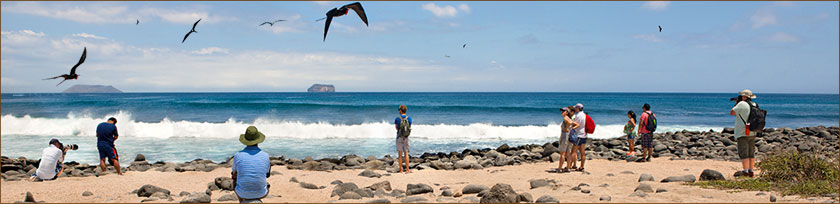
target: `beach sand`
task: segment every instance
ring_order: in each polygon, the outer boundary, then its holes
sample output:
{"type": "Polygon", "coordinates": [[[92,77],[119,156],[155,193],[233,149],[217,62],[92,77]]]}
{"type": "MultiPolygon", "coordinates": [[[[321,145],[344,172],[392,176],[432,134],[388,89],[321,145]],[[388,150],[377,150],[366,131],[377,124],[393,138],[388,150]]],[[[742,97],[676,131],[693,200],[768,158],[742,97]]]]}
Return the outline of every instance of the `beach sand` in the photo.
{"type": "MultiPolygon", "coordinates": [[[[517,193],[529,192],[535,200],[544,195],[550,195],[563,202],[599,202],[600,197],[606,195],[611,196],[611,202],[631,202],[635,203],[660,202],[770,202],[770,194],[778,198],[777,202],[824,202],[829,198],[804,199],[797,196],[781,196],[776,192],[766,192],[766,195],[757,196],[755,191],[738,192],[703,188],[676,183],[659,183],[664,177],[692,174],[698,177],[705,168],[720,171],[730,180],[733,172],[739,169],[740,163],[708,160],[670,160],[666,158],[655,158],[649,163],[638,163],[621,161],[593,160],[587,161],[586,170],[589,174],[578,172],[560,174],[545,172],[551,168],[555,168],[557,163],[542,162],[511,166],[494,167],[477,170],[416,170],[409,174],[395,173],[385,177],[385,171],[375,171],[384,175],[380,179],[357,176],[362,170],[344,170],[328,172],[318,171],[290,170],[283,166],[273,166],[272,170],[283,174],[271,176],[268,180],[271,185],[270,196],[263,202],[314,202],[318,203],[333,202],[365,202],[380,198],[365,198],[361,200],[338,200],[338,196],[330,197],[333,186],[330,182],[336,180],[355,183],[361,188],[383,181],[389,181],[393,189],[406,190],[406,184],[424,183],[434,188],[434,194],[420,194],[432,203],[443,197],[442,202],[456,202],[477,194],[469,194],[459,198],[441,196],[441,187],[448,186],[456,193],[468,184],[481,184],[491,187],[497,183],[510,184],[517,193]],[[654,189],[665,188],[668,192],[650,193],[645,197],[630,196],[639,184],[638,179],[642,173],[652,174],[656,182],[648,182],[654,189]],[[556,179],[561,186],[550,186],[530,189],[530,179],[556,179]],[[293,177],[300,181],[328,187],[321,189],[313,190],[301,188],[298,183],[288,181],[293,177]],[[569,189],[585,182],[591,192],[587,194],[569,189]],[[630,170],[635,174],[621,173],[630,170]],[[607,183],[609,187],[599,187],[607,183]]],[[[209,172],[161,172],[155,171],[137,172],[131,171],[122,176],[111,174],[98,177],[66,177],[48,182],[2,181],[2,203],[23,201],[26,192],[31,192],[36,200],[50,202],[139,202],[145,198],[129,193],[145,184],[151,184],[170,190],[173,200],[159,200],[154,202],[179,202],[178,192],[205,192],[207,184],[216,178],[230,175],[230,168],[219,168],[209,172]],[[84,191],[91,191],[93,196],[81,196],[84,191]]],[[[213,202],[223,195],[233,193],[216,190],[211,197],[213,202]]],[[[403,199],[386,196],[392,202],[399,202],[403,199]]]]}

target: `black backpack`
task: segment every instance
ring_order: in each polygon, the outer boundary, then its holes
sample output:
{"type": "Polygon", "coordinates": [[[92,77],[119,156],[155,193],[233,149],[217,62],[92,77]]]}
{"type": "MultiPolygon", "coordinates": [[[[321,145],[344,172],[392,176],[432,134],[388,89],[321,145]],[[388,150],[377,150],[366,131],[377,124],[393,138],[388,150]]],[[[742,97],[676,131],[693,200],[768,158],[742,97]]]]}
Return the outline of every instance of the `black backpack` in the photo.
{"type": "Polygon", "coordinates": [[[400,126],[399,124],[398,136],[403,137],[407,137],[410,135],[411,131],[411,125],[408,121],[408,116],[404,117],[400,117],[401,119],[400,126]]]}
{"type": "Polygon", "coordinates": [[[646,124],[645,129],[651,132],[652,133],[656,130],[657,126],[657,121],[654,115],[652,112],[648,113],[647,123],[646,124]]]}
{"type": "Polygon", "coordinates": [[[744,121],[742,117],[741,120],[746,124],[750,124],[750,126],[749,130],[752,131],[759,132],[763,132],[765,125],[766,110],[760,109],[757,104],[758,103],[751,102],[747,102],[747,103],[750,107],[750,112],[748,116],[747,121],[744,121]]]}

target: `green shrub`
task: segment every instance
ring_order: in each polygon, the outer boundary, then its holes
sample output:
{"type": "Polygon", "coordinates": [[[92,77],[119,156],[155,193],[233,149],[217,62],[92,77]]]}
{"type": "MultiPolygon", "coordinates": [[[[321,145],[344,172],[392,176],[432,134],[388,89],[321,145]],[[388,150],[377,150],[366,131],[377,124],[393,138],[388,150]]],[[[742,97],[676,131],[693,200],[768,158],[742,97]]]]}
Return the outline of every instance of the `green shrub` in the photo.
{"type": "Polygon", "coordinates": [[[778,191],[785,195],[789,195],[793,194],[805,196],[816,196],[837,195],[840,188],[840,166],[837,161],[827,161],[820,159],[814,154],[807,154],[792,151],[788,152],[775,152],[766,155],[758,161],[756,165],[760,172],[759,176],[755,179],[749,178],[736,178],[735,180],[715,181],[703,181],[695,183],[694,185],[709,188],[754,190],[759,191],[766,191],[771,190],[778,191]]]}

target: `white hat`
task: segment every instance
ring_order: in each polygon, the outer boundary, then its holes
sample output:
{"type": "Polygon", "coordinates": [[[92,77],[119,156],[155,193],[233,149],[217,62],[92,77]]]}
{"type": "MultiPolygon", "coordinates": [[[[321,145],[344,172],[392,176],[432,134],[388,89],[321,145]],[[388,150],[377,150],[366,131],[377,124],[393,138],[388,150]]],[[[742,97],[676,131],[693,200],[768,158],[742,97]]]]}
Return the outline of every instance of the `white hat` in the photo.
{"type": "Polygon", "coordinates": [[[580,109],[583,109],[584,106],[582,105],[584,104],[578,103],[573,107],[580,109]]]}
{"type": "Polygon", "coordinates": [[[751,90],[747,89],[744,90],[739,92],[738,92],[740,96],[744,96],[749,98],[751,99],[755,99],[756,97],[752,92],[751,90]]]}

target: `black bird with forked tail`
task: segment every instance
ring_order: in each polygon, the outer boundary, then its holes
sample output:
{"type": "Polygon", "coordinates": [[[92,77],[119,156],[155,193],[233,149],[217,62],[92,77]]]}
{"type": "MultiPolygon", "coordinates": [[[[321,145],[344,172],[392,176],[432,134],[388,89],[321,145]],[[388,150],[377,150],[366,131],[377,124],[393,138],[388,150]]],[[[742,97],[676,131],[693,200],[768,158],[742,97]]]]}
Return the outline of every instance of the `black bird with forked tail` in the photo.
{"type": "MultiPolygon", "coordinates": [[[[368,21],[366,15],[362,6],[360,2],[350,3],[339,8],[334,8],[330,10],[326,13],[326,20],[323,40],[325,41],[329,27],[333,17],[337,17],[342,16],[348,14],[350,8],[354,11],[368,27],[368,21]]],[[[325,19],[323,18],[317,21],[325,19]]]]}
{"type": "Polygon", "coordinates": [[[182,43],[184,42],[191,33],[197,33],[197,31],[195,29],[197,25],[201,20],[200,18],[199,20],[195,22],[190,31],[190,32],[187,33],[184,37],[182,41],[182,43]]]}
{"type": "Polygon", "coordinates": [[[79,61],[71,68],[69,76],[68,74],[62,74],[62,75],[50,78],[42,79],[44,80],[48,80],[60,78],[63,78],[63,80],[55,86],[61,85],[60,84],[67,80],[76,80],[81,75],[76,74],[76,70],[78,66],[82,64],[85,61],[86,57],[86,46],[83,51],[83,53],[79,61]]]}

